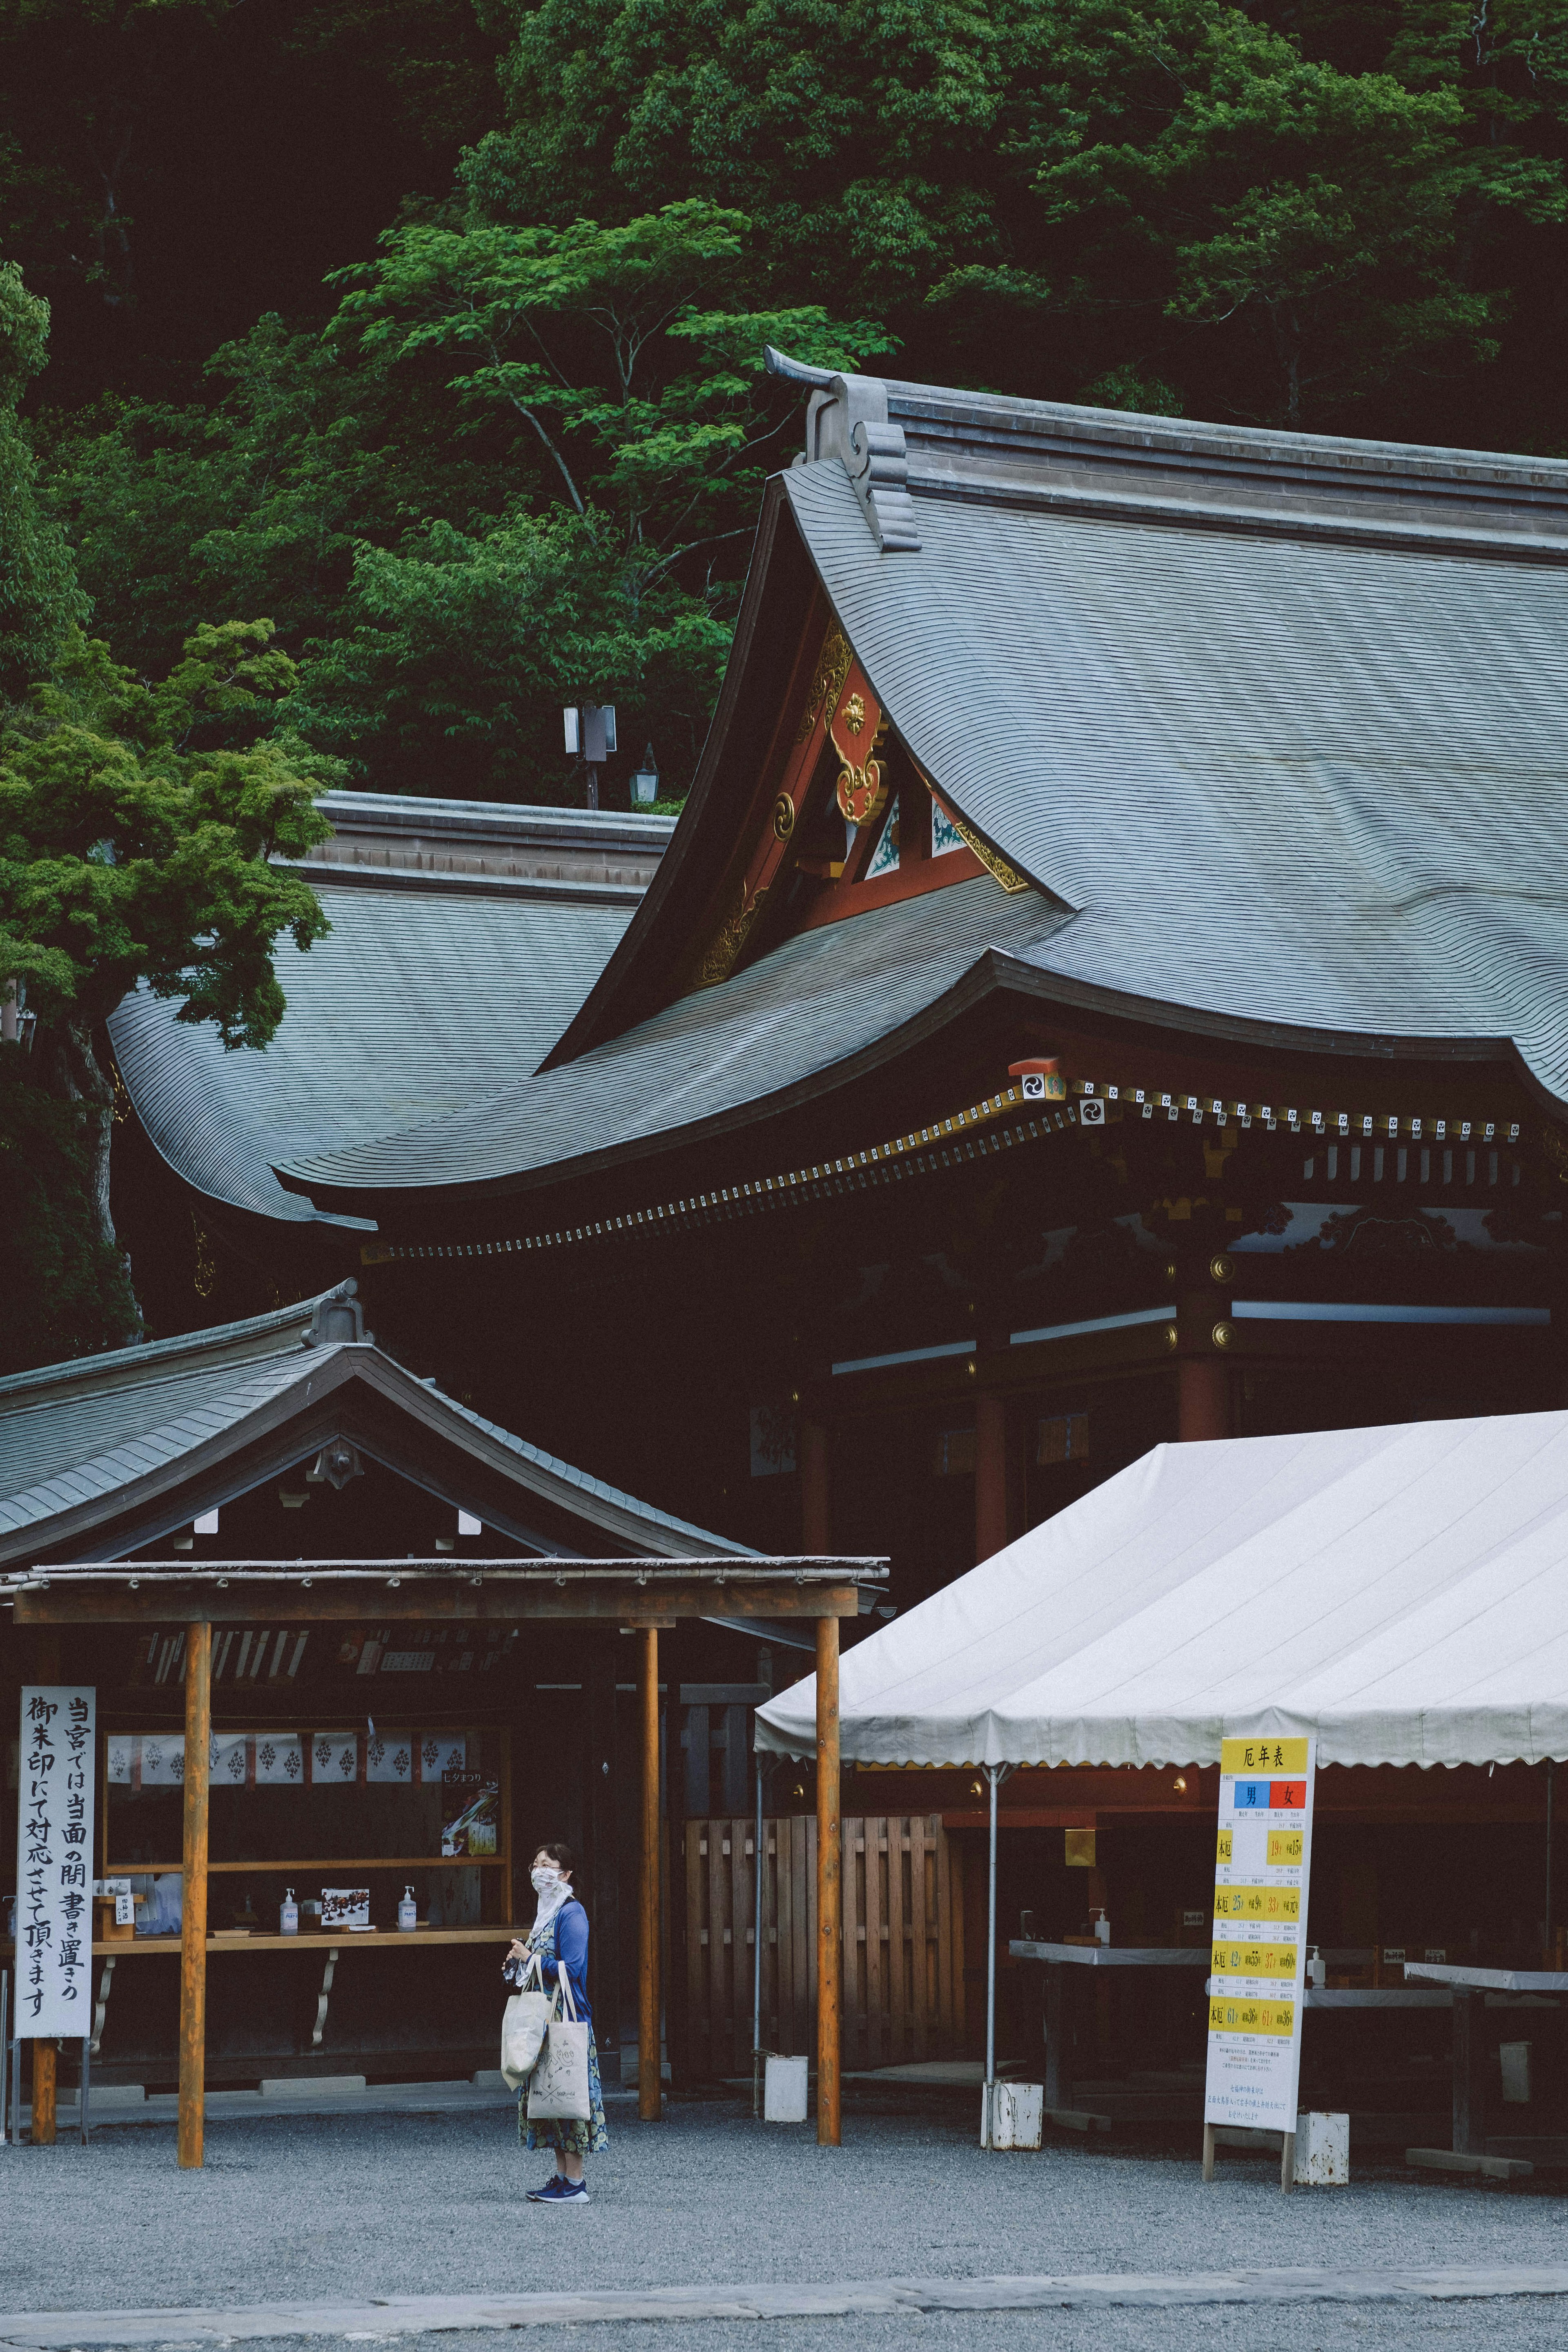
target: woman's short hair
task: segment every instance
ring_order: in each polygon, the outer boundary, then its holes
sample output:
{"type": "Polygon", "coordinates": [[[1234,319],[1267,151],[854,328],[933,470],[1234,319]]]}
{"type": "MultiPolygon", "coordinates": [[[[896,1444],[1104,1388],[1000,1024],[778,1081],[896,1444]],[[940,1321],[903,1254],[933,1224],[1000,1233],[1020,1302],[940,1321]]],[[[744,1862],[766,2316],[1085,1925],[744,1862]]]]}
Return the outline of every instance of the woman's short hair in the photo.
{"type": "Polygon", "coordinates": [[[536,1856],[542,1853],[563,1874],[571,1874],[574,1867],[574,1857],[572,1848],[564,1841],[542,1842],[535,1849],[536,1856]]]}

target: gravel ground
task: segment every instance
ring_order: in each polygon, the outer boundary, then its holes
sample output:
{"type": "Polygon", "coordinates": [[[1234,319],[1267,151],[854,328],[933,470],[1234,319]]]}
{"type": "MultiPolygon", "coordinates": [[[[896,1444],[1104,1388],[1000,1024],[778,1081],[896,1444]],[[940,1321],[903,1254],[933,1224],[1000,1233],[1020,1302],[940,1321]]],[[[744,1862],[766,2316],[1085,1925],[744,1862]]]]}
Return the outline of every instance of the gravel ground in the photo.
{"type": "MultiPolygon", "coordinates": [[[[570,2213],[526,2207],[521,2195],[546,2166],[518,2148],[510,2116],[503,2114],[226,2120],[209,2126],[204,2172],[175,2169],[173,2130],[163,2126],[107,2129],[89,2146],[0,2151],[0,2309],[108,2309],[328,2296],[993,2273],[1199,2271],[1228,2266],[1504,2265],[1568,2262],[1568,2198],[1533,2183],[1510,2190],[1363,2168],[1348,2189],[1280,2195],[1269,2159],[1223,2156],[1220,2179],[1205,2193],[1185,2137],[1126,2153],[1075,2143],[1036,2154],[983,2157],[973,2142],[971,2105],[928,2096],[920,2103],[858,2100],[847,2110],[843,2149],[818,2150],[809,2128],[763,2126],[728,2105],[679,2101],[658,2126],[615,2116],[609,2154],[590,2163],[593,2205],[570,2213]]],[[[1429,2307],[929,2315],[853,2322],[856,2348],[909,2342],[943,2352],[1188,2344],[1226,2352],[1289,2341],[1293,2351],[1489,2343],[1489,2352],[1563,2344],[1568,2326],[1563,2302],[1429,2307]]],[[[704,2352],[847,2346],[844,2322],[791,2319],[680,2328],[704,2352]]],[[[605,2331],[617,2352],[672,2352],[677,2329],[639,2322],[605,2331]]],[[[593,2345],[583,2328],[529,2331],[529,2352],[593,2345]]],[[[496,2337],[447,2336],[439,2352],[495,2352],[496,2337]]]]}

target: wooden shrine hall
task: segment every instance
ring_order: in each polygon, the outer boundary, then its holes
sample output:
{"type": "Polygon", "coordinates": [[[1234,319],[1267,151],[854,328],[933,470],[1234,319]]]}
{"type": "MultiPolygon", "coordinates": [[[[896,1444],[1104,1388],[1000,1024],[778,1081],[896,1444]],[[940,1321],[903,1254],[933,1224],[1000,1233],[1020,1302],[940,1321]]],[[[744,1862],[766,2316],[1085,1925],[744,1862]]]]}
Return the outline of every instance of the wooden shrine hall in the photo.
{"type": "MultiPolygon", "coordinates": [[[[387,1343],[468,1409],[701,1531],[704,1551],[888,1559],[885,1623],[1164,1444],[1534,1412],[1568,1402],[1568,462],[1254,430],[813,370],[773,354],[802,404],[803,446],[765,488],[730,663],[691,793],[668,840],[596,911],[540,880],[456,902],[405,871],[350,888],[321,869],[334,934],[283,975],[290,1008],[271,1054],[226,1055],[146,992],[125,1000],[110,1024],[127,1101],[115,1210],[137,1263],[168,1267],[163,1318],[251,1316],[273,1295],[355,1274],[387,1343]]],[[[983,1937],[980,1789],[961,1774],[847,1776],[842,1799],[866,1855],[920,1846],[968,1934],[900,1926],[956,1991],[919,2054],[974,2053],[961,1988],[983,1937]]],[[[705,1991],[728,1924],[715,1872],[749,1791],[712,1795],[707,1729],[688,1726],[689,1841],[685,1946],[670,1974],[705,1991]]],[[[689,2045],[702,2079],[731,2074],[751,2036],[751,1990],[731,1983],[689,2045]]],[[[725,1674],[710,1620],[669,1635],[699,1689],[763,1690],[725,1674]]],[[[903,2059],[908,2015],[868,1997],[858,2051],[903,2059]]],[[[808,1824],[817,1796],[808,1761],[772,1780],[769,1817],[808,1824]]],[[[1102,1798],[1157,1839],[1164,1809],[1128,1777],[1102,1798]]],[[[1000,1793],[1003,1822],[1052,1811],[1018,1774],[1000,1793]]]]}
{"type": "MultiPolygon", "coordinates": [[[[0,1560],[26,1561],[0,1575],[0,1676],[10,1685],[91,1685],[101,1730],[93,1881],[135,1890],[135,1917],[116,1931],[113,1901],[96,1904],[94,2060],[172,2071],[177,2039],[180,2163],[202,2162],[204,2092],[215,2081],[309,2074],[349,2052],[395,2074],[429,2062],[435,2018],[449,2024],[435,2063],[493,2062],[501,2005],[498,1961],[527,1905],[528,1842],[550,1835],[533,1758],[561,1729],[557,1675],[575,1665],[586,1852],[581,1883],[595,1919],[595,1996],[614,2015],[622,1767],[635,1774],[638,2093],[644,2116],[660,2114],[662,1885],[660,1633],[694,1622],[811,1643],[824,1693],[816,1909],[820,1935],[837,1948],[836,1682],[839,1622],[869,1604],[886,1570],[869,1559],[758,1559],[604,1486],[455,1404],[375,1347],[352,1286],[241,1325],[22,1375],[0,1383],[0,1560]],[[614,1646],[635,1641],[635,1740],[614,1747],[614,1646]],[[309,1900],[321,1876],[359,1880],[363,1919],[333,1918],[331,1888],[309,1900]],[[303,1916],[293,1932],[273,1932],[279,1899],[299,1890],[303,1916]],[[377,1557],[352,1556],[352,1536],[379,1539],[377,1557]],[[417,1926],[405,1928],[398,1892],[416,1905],[417,1926]],[[335,2008],[348,2020],[323,2049],[335,2008]]],[[[820,2130],[838,2134],[837,2014],[822,2006],[820,2130]]],[[[54,2136],[55,2047],[33,2043],[33,2138],[54,2136]]]]}

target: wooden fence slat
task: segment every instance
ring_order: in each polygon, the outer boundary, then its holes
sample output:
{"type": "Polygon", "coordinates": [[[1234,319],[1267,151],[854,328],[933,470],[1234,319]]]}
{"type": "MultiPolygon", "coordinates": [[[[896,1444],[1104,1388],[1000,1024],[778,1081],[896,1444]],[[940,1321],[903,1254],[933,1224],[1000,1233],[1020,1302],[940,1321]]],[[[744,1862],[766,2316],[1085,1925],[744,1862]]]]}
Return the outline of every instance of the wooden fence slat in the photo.
{"type": "MultiPolygon", "coordinates": [[[[812,1817],[786,1816],[765,1821],[761,1855],[755,1851],[753,1822],[745,1818],[688,1820],[683,1828],[689,2024],[693,2065],[709,2079],[749,2074],[752,2043],[752,1966],[757,1873],[762,1872],[762,2039],[763,2047],[799,2054],[814,2046],[816,2002],[816,1822],[812,1817]]],[[[957,2053],[963,2032],[962,1860],[936,1817],[867,1817],[844,1822],[842,1990],[845,2064],[866,2068],[957,2053]]]]}
{"type": "Polygon", "coordinates": [[[865,1823],[866,1896],[865,1907],[866,1949],[866,2038],[864,2063],[872,2068],[886,2062],[886,1930],[888,1918],[886,1866],[887,1820],[868,1818],[865,1823]]]}
{"type": "Polygon", "coordinates": [[[937,1955],[940,2031],[945,2046],[952,2049],[958,2047],[958,2032],[955,2018],[950,1921],[952,1915],[952,1895],[950,1841],[940,1833],[940,1822],[933,1818],[936,1856],[937,1955]]]}
{"type": "Polygon", "coordinates": [[[750,2070],[752,2036],[752,1962],[753,1889],[752,1874],[754,1823],[742,1818],[731,1821],[731,1916],[732,1926],[731,1980],[733,2006],[732,2053],[737,2075],[750,2070]]]}

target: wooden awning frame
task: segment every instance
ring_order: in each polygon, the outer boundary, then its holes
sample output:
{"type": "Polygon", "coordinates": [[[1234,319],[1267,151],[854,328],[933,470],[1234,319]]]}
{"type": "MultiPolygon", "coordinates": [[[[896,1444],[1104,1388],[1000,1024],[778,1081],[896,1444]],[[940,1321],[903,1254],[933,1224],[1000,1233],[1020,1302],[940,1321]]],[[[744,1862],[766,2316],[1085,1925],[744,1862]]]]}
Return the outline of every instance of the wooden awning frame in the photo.
{"type": "Polygon", "coordinates": [[[392,1559],[280,1563],[274,1560],[96,1562],[39,1566],[0,1578],[0,1604],[12,1603],[16,1625],[248,1622],[261,1604],[276,1620],[305,1623],[361,1619],[442,1621],[607,1620],[636,1627],[703,1618],[853,1618],[862,1612],[862,1598],[886,1587],[888,1563],[876,1558],[775,1557],[754,1562],[729,1554],[670,1561],[647,1559],[487,1560],[392,1559]]]}

